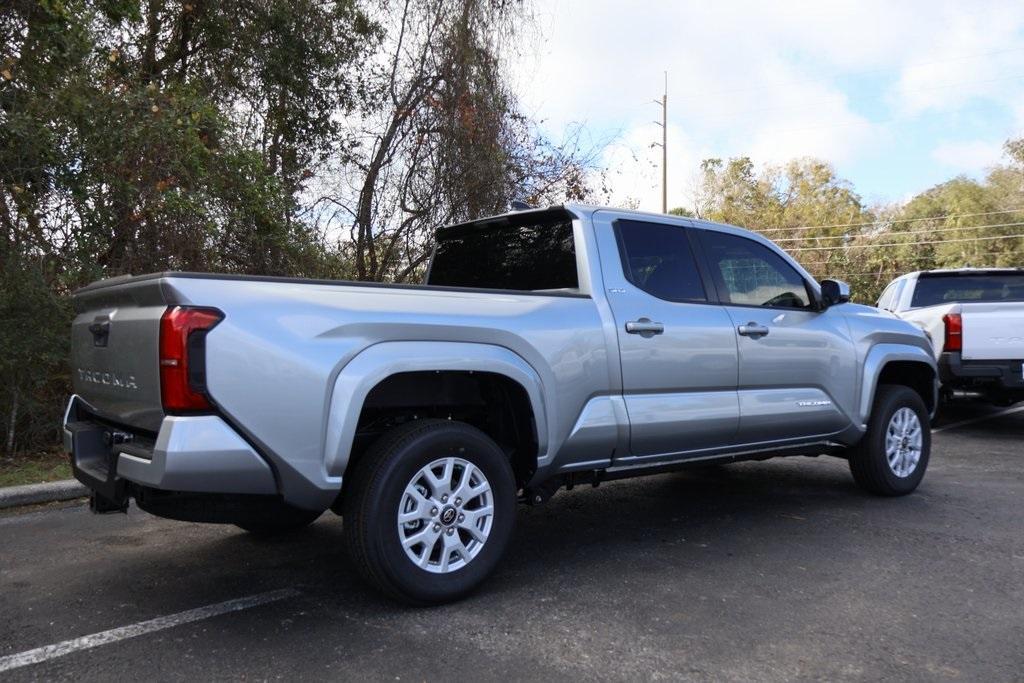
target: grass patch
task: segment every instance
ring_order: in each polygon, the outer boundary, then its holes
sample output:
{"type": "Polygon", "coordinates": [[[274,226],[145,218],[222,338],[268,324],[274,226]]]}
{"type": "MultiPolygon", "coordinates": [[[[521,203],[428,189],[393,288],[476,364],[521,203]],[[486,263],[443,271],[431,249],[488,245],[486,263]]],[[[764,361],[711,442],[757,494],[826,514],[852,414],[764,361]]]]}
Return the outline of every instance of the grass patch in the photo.
{"type": "Polygon", "coordinates": [[[56,450],[37,454],[0,458],[0,487],[14,486],[26,484],[33,484],[74,478],[67,455],[62,451],[56,450]]]}

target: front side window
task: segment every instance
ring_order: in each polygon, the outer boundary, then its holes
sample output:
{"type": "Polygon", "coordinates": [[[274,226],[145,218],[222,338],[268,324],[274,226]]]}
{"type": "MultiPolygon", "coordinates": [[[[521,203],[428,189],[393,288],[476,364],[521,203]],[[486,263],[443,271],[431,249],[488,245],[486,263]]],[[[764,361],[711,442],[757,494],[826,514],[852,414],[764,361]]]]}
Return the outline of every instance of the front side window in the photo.
{"type": "Polygon", "coordinates": [[[705,302],[707,298],[685,229],[678,226],[641,221],[619,220],[614,224],[625,276],[635,286],[658,298],[675,302],[705,302]]]}
{"type": "Polygon", "coordinates": [[[702,242],[714,277],[719,288],[720,299],[726,304],[804,309],[812,306],[806,283],[799,273],[774,251],[759,243],[746,238],[716,231],[709,230],[702,233],[702,242]]]}

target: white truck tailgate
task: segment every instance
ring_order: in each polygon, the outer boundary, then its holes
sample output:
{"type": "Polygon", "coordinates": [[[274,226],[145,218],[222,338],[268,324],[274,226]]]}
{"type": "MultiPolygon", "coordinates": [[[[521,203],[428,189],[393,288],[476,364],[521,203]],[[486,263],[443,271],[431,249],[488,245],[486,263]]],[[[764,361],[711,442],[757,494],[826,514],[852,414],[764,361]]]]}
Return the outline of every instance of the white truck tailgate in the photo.
{"type": "Polygon", "coordinates": [[[1016,302],[1003,302],[999,303],[965,303],[961,305],[963,343],[962,358],[966,360],[1005,360],[1024,359],[1024,303],[1016,302]]]}

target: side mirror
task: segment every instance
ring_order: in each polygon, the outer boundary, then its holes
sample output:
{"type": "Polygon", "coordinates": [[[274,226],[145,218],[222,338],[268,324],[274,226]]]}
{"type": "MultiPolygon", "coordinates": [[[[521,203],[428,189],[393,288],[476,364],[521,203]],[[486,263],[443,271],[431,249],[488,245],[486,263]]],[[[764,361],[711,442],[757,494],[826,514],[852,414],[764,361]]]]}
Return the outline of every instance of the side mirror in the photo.
{"type": "Polygon", "coordinates": [[[839,280],[825,279],[820,282],[822,301],[825,308],[850,301],[851,294],[849,283],[839,280]]]}

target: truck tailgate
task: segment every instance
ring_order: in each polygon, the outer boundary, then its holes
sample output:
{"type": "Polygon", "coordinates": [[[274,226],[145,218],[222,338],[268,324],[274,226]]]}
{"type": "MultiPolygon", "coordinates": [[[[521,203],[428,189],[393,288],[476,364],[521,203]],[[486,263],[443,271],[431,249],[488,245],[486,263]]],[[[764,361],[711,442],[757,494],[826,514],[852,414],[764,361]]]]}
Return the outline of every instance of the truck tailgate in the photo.
{"type": "Polygon", "coordinates": [[[960,306],[963,326],[963,342],[962,359],[967,360],[1007,360],[1024,359],[1024,303],[1010,302],[999,303],[965,303],[960,306]]]}
{"type": "Polygon", "coordinates": [[[159,369],[159,347],[160,319],[167,308],[161,279],[151,279],[138,281],[126,280],[100,282],[76,293],[74,299],[76,315],[72,325],[72,389],[101,417],[117,423],[148,431],[158,431],[163,416],[159,369]]]}

